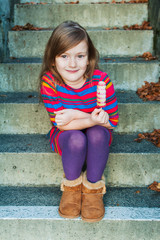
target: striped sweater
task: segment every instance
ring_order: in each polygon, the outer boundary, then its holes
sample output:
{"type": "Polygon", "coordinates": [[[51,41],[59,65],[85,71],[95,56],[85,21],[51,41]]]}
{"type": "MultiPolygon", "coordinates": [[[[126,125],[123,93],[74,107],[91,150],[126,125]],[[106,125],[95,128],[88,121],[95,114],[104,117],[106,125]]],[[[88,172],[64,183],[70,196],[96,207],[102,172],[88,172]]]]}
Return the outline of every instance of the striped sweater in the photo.
{"type": "MultiPolygon", "coordinates": [[[[55,116],[54,111],[65,109],[74,109],[82,111],[87,113],[91,113],[97,106],[97,85],[99,81],[104,81],[106,84],[106,106],[102,108],[109,114],[109,121],[111,126],[116,127],[118,122],[118,108],[117,101],[113,85],[110,79],[106,73],[99,70],[95,70],[93,74],[92,79],[87,79],[83,86],[79,89],[75,89],[65,84],[59,85],[55,84],[54,80],[54,76],[51,72],[47,72],[42,78],[41,87],[41,93],[44,104],[49,114],[51,122],[52,122],[53,126],[49,133],[50,137],[50,143],[52,150],[62,155],[61,150],[58,143],[58,139],[60,135],[63,131],[61,131],[56,127],[55,116]]],[[[110,131],[110,135],[111,133],[113,131],[110,131]]],[[[110,143],[111,145],[111,140],[110,143]]]]}

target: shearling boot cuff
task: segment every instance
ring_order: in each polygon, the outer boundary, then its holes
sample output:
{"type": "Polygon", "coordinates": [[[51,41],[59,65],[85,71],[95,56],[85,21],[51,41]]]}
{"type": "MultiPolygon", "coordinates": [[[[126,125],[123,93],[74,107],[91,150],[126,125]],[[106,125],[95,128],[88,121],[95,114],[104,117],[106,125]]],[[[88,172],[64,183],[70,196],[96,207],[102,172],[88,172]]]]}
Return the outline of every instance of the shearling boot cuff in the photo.
{"type": "Polygon", "coordinates": [[[62,180],[61,185],[61,191],[66,191],[64,190],[71,191],[81,191],[82,179],[82,175],[81,173],[80,177],[74,180],[68,180],[64,177],[62,180]]]}
{"type": "Polygon", "coordinates": [[[104,194],[106,193],[105,180],[104,176],[101,177],[103,178],[95,183],[92,183],[87,180],[86,172],[85,171],[82,177],[82,192],[85,193],[100,193],[104,194]]]}

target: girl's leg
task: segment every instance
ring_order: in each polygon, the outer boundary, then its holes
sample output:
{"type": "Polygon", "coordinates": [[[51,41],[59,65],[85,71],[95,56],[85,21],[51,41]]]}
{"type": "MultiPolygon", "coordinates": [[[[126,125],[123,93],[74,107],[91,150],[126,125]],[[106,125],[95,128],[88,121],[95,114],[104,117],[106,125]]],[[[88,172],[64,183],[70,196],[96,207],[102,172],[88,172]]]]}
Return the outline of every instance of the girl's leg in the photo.
{"type": "Polygon", "coordinates": [[[92,127],[87,129],[86,133],[88,145],[87,152],[87,178],[90,182],[94,183],[100,180],[104,171],[108,159],[109,153],[109,146],[110,134],[107,128],[100,126],[97,125],[97,126],[92,127]]]}
{"type": "Polygon", "coordinates": [[[87,144],[87,140],[85,135],[82,131],[76,130],[67,130],[69,131],[64,131],[59,137],[59,144],[62,151],[62,162],[65,175],[67,180],[73,180],[77,179],[80,175],[85,161],[86,156],[87,144]]]}
{"type": "Polygon", "coordinates": [[[83,132],[76,130],[67,130],[69,131],[64,131],[59,137],[59,144],[62,151],[62,159],[63,167],[65,175],[65,179],[64,177],[61,184],[61,189],[63,193],[61,199],[59,207],[59,212],[60,216],[67,218],[75,218],[79,216],[80,215],[81,207],[81,200],[82,192],[81,194],[82,186],[82,177],[81,173],[84,162],[85,161],[87,145],[87,140],[85,135],[83,132]]]}

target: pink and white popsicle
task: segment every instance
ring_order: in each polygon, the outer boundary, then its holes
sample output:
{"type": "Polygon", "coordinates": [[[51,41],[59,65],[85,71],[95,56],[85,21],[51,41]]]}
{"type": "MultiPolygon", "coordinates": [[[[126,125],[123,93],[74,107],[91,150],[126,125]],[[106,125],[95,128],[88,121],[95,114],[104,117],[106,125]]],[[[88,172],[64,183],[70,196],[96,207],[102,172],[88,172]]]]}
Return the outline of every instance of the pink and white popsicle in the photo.
{"type": "Polygon", "coordinates": [[[104,107],[106,104],[106,86],[105,82],[101,81],[100,80],[97,86],[97,106],[100,107],[104,107]]]}

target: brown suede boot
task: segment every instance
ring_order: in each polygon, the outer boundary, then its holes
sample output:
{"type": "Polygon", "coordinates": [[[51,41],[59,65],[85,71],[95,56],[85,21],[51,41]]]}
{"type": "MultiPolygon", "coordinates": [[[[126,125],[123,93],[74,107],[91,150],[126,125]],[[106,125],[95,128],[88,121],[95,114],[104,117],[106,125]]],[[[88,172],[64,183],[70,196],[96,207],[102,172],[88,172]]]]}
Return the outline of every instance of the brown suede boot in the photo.
{"type": "Polygon", "coordinates": [[[99,181],[95,183],[92,183],[87,180],[86,173],[84,173],[82,180],[82,201],[81,216],[82,220],[86,221],[87,222],[97,222],[101,220],[104,217],[105,211],[103,200],[103,196],[106,192],[105,182],[104,177],[99,181]]]}
{"type": "Polygon", "coordinates": [[[59,215],[65,218],[75,218],[79,216],[80,215],[81,207],[81,198],[82,180],[82,176],[80,176],[80,177],[72,181],[68,180],[65,177],[62,181],[61,185],[61,189],[63,192],[60,203],[59,210],[59,215]]]}

